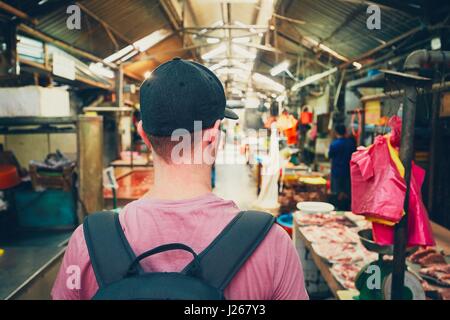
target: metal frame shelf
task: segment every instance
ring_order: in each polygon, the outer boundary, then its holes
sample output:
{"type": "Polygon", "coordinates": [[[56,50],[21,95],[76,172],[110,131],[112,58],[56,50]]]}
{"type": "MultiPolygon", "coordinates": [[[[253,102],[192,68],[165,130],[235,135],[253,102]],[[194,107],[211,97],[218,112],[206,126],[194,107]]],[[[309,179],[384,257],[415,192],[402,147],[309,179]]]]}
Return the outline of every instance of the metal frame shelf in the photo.
{"type": "Polygon", "coordinates": [[[0,135],[34,134],[47,134],[70,133],[77,133],[76,125],[77,121],[77,117],[0,117],[0,135]],[[20,129],[16,127],[23,127],[26,126],[38,126],[34,128],[26,128],[20,129]],[[59,125],[69,125],[71,126],[59,127],[55,127],[59,125]]]}

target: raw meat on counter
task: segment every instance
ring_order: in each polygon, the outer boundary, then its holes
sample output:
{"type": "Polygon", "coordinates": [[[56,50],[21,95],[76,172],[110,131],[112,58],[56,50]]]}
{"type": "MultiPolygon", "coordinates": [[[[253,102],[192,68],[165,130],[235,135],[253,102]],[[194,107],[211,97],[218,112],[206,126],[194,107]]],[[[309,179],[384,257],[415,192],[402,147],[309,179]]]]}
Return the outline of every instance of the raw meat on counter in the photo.
{"type": "Polygon", "coordinates": [[[427,266],[435,264],[445,264],[446,262],[444,256],[438,253],[432,253],[424,257],[419,260],[419,264],[423,266],[427,266]]]}
{"type": "Polygon", "coordinates": [[[356,276],[363,266],[377,259],[378,255],[374,252],[370,252],[363,246],[357,233],[359,229],[356,223],[349,218],[341,214],[331,213],[303,214],[297,211],[294,216],[301,232],[306,239],[310,242],[313,250],[321,257],[329,263],[334,264],[331,268],[331,272],[338,282],[344,287],[348,289],[355,289],[354,283],[356,276]]]}
{"type": "Polygon", "coordinates": [[[361,258],[357,253],[357,249],[355,245],[351,243],[337,243],[333,244],[320,242],[322,243],[313,243],[312,246],[315,252],[320,256],[326,260],[331,263],[345,263],[345,262],[349,263],[356,260],[357,261],[361,258]]]}
{"type": "Polygon", "coordinates": [[[298,225],[303,226],[310,225],[314,225],[321,226],[330,224],[334,223],[349,227],[353,227],[356,225],[346,217],[344,215],[340,215],[335,213],[328,213],[306,214],[301,214],[300,212],[296,212],[294,215],[298,225]]]}
{"type": "Polygon", "coordinates": [[[414,263],[419,264],[424,267],[427,266],[434,264],[446,264],[445,257],[444,255],[436,251],[436,249],[432,248],[422,248],[417,251],[409,257],[409,260],[414,263]]]}
{"type": "Polygon", "coordinates": [[[312,247],[317,254],[326,260],[331,263],[353,263],[357,262],[368,263],[377,259],[377,254],[372,252],[367,251],[361,244],[357,243],[333,243],[335,244],[326,243],[320,242],[322,243],[312,243],[312,247]]]}
{"type": "Polygon", "coordinates": [[[331,272],[336,279],[344,288],[349,289],[355,289],[355,283],[356,277],[359,271],[363,268],[364,264],[360,263],[338,263],[333,265],[331,268],[331,272]]]}
{"type": "Polygon", "coordinates": [[[445,285],[450,286],[450,265],[448,264],[435,264],[437,265],[432,265],[428,267],[420,269],[419,274],[424,275],[431,277],[435,279],[440,283],[445,285]]]}
{"type": "Polygon", "coordinates": [[[325,227],[311,225],[299,228],[307,240],[314,243],[320,243],[326,245],[331,245],[335,243],[357,243],[360,241],[358,235],[345,226],[337,225],[332,225],[325,227]]]}
{"type": "Polygon", "coordinates": [[[435,249],[431,248],[422,248],[418,250],[410,256],[409,255],[409,260],[414,263],[419,263],[419,260],[424,257],[431,253],[435,253],[436,251],[435,249]]]}
{"type": "Polygon", "coordinates": [[[433,293],[437,298],[445,300],[450,300],[450,264],[448,264],[443,253],[439,252],[434,248],[429,247],[427,248],[422,248],[417,251],[408,258],[410,262],[418,264],[422,267],[419,271],[419,275],[423,277],[424,280],[422,284],[425,291],[433,293]]]}

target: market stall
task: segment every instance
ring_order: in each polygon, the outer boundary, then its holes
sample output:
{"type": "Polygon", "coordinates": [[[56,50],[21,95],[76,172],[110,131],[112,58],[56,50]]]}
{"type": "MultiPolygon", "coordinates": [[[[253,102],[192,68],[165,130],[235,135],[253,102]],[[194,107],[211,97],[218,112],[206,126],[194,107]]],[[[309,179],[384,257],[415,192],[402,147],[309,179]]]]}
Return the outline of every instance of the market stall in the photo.
{"type": "MultiPolygon", "coordinates": [[[[435,0],[388,1],[264,0],[85,0],[81,1],[51,0],[31,1],[1,0],[0,5],[0,299],[50,298],[50,288],[66,249],[66,259],[85,263],[81,278],[89,283],[84,288],[102,287],[102,278],[91,279],[84,273],[90,265],[97,269],[94,239],[114,229],[131,243],[126,248],[128,257],[164,245],[168,243],[190,246],[195,262],[205,256],[196,250],[207,246],[226,209],[268,212],[267,221],[279,224],[289,235],[279,234],[288,251],[278,251],[279,241],[270,250],[270,265],[278,277],[264,278],[265,263],[257,260],[243,289],[256,285],[256,290],[222,290],[223,296],[250,299],[290,297],[301,299],[401,300],[449,300],[450,210],[450,91],[450,6],[435,0]],[[116,228],[96,229],[88,235],[90,221],[107,216],[114,219],[116,228]],[[157,200],[135,210],[136,229],[126,219],[134,201],[147,197],[157,200]],[[75,230],[84,223],[82,238],[70,243],[86,243],[84,255],[67,245],[75,230]],[[270,281],[296,274],[282,292],[270,292],[270,281]],[[286,258],[300,260],[295,272],[285,272],[277,263],[286,258]],[[213,217],[201,216],[219,210],[213,217]],[[173,207],[171,201],[185,203],[173,207]]],[[[181,269],[182,252],[170,253],[145,260],[143,254],[120,276],[181,269]]],[[[96,292],[67,292],[61,279],[55,298],[93,298],[96,292]]],[[[107,267],[122,269],[126,264],[106,254],[107,267]]],[[[219,258],[233,256],[226,248],[242,248],[234,243],[223,248],[219,258]]],[[[184,269],[189,276],[204,276],[196,267],[184,269]]],[[[102,253],[121,253],[106,241],[102,253]]],[[[235,240],[243,242],[250,233],[243,229],[235,240]]],[[[256,245],[237,255],[250,258],[256,245]]],[[[212,258],[217,273],[226,264],[212,258]]]]}
{"type": "MultiPolygon", "coordinates": [[[[360,217],[349,212],[333,212],[322,214],[308,214],[297,212],[294,216],[294,241],[299,252],[303,253],[307,250],[331,292],[338,299],[351,300],[369,298],[365,296],[360,297],[360,293],[357,288],[366,289],[361,279],[368,280],[360,273],[364,272],[364,267],[380,258],[376,252],[371,252],[361,243],[360,231],[370,228],[370,224],[360,217]]],[[[450,232],[433,223],[432,228],[436,238],[436,248],[420,249],[410,255],[407,262],[410,281],[419,280],[420,287],[414,287],[417,282],[409,284],[414,291],[416,298],[439,299],[448,299],[449,289],[448,277],[449,265],[448,251],[450,243],[449,238],[450,232]]],[[[389,291],[389,287],[383,287],[385,283],[381,283],[383,289],[379,294],[378,298],[382,300],[389,291]]],[[[392,247],[385,257],[392,261],[392,247]]]]}

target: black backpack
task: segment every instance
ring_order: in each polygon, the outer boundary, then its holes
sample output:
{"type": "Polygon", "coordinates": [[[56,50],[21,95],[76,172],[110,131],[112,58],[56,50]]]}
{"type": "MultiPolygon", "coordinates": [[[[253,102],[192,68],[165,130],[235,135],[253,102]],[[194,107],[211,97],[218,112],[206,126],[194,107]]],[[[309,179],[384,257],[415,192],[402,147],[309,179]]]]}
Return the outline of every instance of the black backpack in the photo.
{"type": "Polygon", "coordinates": [[[90,215],[85,219],[83,227],[85,239],[93,268],[99,288],[93,299],[98,300],[224,300],[224,290],[244,263],[251,255],[272,227],[275,219],[271,214],[253,211],[247,211],[239,213],[204,251],[197,255],[190,247],[180,243],[165,244],[147,251],[136,257],[126,239],[119,221],[118,214],[110,212],[101,212],[90,215]],[[155,272],[145,273],[139,263],[143,258],[169,250],[184,250],[190,252],[193,256],[193,260],[180,273],[174,272],[155,272]]]}

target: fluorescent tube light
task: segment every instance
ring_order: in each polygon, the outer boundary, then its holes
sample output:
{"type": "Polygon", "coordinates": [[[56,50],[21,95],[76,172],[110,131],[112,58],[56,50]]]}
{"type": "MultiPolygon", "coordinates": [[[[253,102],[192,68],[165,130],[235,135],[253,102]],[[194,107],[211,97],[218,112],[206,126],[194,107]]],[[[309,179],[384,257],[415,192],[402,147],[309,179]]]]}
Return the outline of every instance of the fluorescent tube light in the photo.
{"type": "Polygon", "coordinates": [[[272,68],[270,71],[271,76],[275,76],[279,74],[288,70],[289,65],[289,61],[285,61],[281,63],[272,68]]]}

